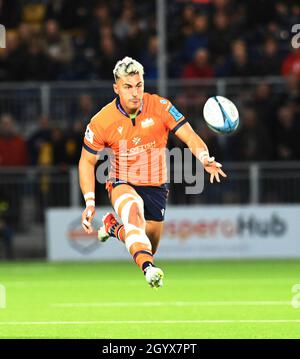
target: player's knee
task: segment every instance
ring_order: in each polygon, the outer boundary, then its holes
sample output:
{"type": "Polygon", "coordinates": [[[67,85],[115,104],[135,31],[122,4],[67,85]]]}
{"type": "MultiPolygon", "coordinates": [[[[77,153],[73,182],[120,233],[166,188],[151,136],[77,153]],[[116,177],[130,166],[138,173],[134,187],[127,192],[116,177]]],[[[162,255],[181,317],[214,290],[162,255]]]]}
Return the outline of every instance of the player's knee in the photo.
{"type": "Polygon", "coordinates": [[[115,201],[114,208],[116,212],[121,218],[124,224],[128,223],[144,225],[144,218],[143,211],[144,213],[143,204],[143,200],[136,195],[126,193],[122,195],[115,201]]]}
{"type": "Polygon", "coordinates": [[[142,212],[139,204],[135,202],[131,205],[131,206],[129,214],[128,222],[140,228],[145,228],[146,223],[142,212]]]}

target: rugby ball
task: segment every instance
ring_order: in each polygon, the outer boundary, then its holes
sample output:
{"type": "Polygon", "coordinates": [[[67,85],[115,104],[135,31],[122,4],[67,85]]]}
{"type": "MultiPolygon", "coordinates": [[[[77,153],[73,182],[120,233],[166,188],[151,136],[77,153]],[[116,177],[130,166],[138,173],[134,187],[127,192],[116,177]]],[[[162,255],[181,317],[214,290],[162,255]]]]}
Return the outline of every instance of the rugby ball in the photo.
{"type": "Polygon", "coordinates": [[[213,96],[208,99],[205,104],[203,109],[203,113],[204,119],[209,128],[215,132],[222,134],[227,134],[232,132],[236,130],[238,126],[239,122],[239,114],[237,109],[234,103],[228,99],[222,96],[213,96]]]}

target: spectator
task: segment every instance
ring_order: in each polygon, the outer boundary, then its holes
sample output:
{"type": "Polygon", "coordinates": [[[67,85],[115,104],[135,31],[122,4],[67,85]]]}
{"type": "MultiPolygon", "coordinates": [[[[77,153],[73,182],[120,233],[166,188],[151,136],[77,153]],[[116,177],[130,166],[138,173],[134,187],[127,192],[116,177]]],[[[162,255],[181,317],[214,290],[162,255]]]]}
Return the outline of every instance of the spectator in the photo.
{"type": "MultiPolygon", "coordinates": [[[[253,95],[253,100],[251,104],[256,111],[258,117],[258,121],[264,124],[269,133],[271,138],[274,138],[275,134],[274,118],[276,118],[277,102],[272,93],[270,86],[265,82],[260,82],[257,86],[253,95]]],[[[272,157],[273,159],[273,154],[272,157]]]]}
{"type": "Polygon", "coordinates": [[[63,133],[61,129],[57,127],[49,128],[46,118],[42,118],[40,122],[41,123],[41,127],[33,136],[30,140],[31,151],[34,145],[35,147],[33,152],[35,156],[36,164],[45,167],[49,166],[64,165],[65,163],[64,138],[63,133]]]}
{"type": "Polygon", "coordinates": [[[59,127],[54,127],[51,131],[50,143],[51,149],[51,155],[50,164],[56,166],[62,165],[63,167],[66,163],[65,146],[65,140],[63,132],[59,127]]]}
{"type": "Polygon", "coordinates": [[[300,4],[296,2],[294,2],[291,7],[291,15],[289,15],[290,25],[293,26],[295,24],[299,24],[300,22],[300,4]]]}
{"type": "Polygon", "coordinates": [[[46,81],[53,80],[57,79],[58,70],[56,65],[51,59],[44,51],[41,42],[37,39],[33,39],[29,46],[27,50],[26,58],[23,64],[22,71],[22,79],[28,81],[46,81]]]}
{"type": "Polygon", "coordinates": [[[39,160],[41,151],[44,144],[50,142],[51,130],[48,117],[42,116],[39,120],[38,128],[36,130],[31,136],[28,141],[28,145],[30,156],[31,164],[33,165],[37,165],[39,160]]]}
{"type": "Polygon", "coordinates": [[[196,14],[194,6],[190,4],[188,4],[183,8],[182,15],[182,20],[181,25],[182,27],[186,26],[190,26],[192,29],[195,20],[196,14]]]}
{"type": "Polygon", "coordinates": [[[214,63],[219,65],[223,65],[228,54],[230,50],[230,45],[233,39],[233,34],[232,30],[230,26],[230,20],[227,14],[223,12],[219,12],[214,15],[213,20],[213,25],[214,25],[209,33],[209,49],[210,53],[214,55],[214,63]]]}
{"type": "MultiPolygon", "coordinates": [[[[205,103],[208,95],[206,91],[202,88],[191,84],[188,86],[184,86],[180,92],[176,96],[175,101],[174,101],[181,110],[189,120],[189,121],[193,119],[198,119],[202,117],[202,110],[205,103]]],[[[192,125],[197,127],[196,122],[192,125]]]]}
{"type": "Polygon", "coordinates": [[[87,37],[82,33],[77,33],[73,38],[73,45],[74,52],[73,59],[70,65],[64,73],[64,76],[60,76],[65,80],[88,80],[96,78],[95,70],[94,66],[95,58],[95,47],[91,43],[91,39],[87,39],[87,37]]]}
{"type": "Polygon", "coordinates": [[[125,7],[122,12],[121,17],[119,20],[117,20],[114,26],[114,33],[116,36],[120,41],[124,41],[128,36],[130,31],[130,25],[135,21],[135,15],[134,11],[132,7],[125,7]]]}
{"type": "Polygon", "coordinates": [[[253,76],[254,72],[254,69],[249,59],[248,54],[247,47],[245,42],[241,40],[236,40],[232,43],[231,54],[231,58],[229,64],[229,71],[228,75],[231,76],[237,76],[241,77],[248,76],[253,76]]]}
{"type": "Polygon", "coordinates": [[[98,3],[93,10],[93,13],[94,23],[97,27],[101,27],[105,25],[110,27],[111,23],[110,10],[108,5],[104,3],[98,3]]]}
{"type": "Polygon", "coordinates": [[[269,75],[278,76],[280,73],[281,64],[282,60],[277,41],[273,38],[267,38],[264,43],[263,46],[261,55],[257,65],[258,71],[258,75],[263,75],[261,76],[269,75]]]}
{"type": "Polygon", "coordinates": [[[2,59],[3,63],[3,67],[4,71],[3,76],[4,81],[19,81],[23,79],[24,73],[24,69],[22,66],[26,58],[25,53],[21,48],[18,33],[14,31],[6,33],[6,47],[3,51],[2,59]]]}
{"type": "Polygon", "coordinates": [[[283,61],[281,69],[281,74],[285,76],[288,75],[293,75],[299,78],[300,78],[300,49],[295,48],[283,61]]]}
{"type": "Polygon", "coordinates": [[[232,0],[212,0],[212,4],[214,12],[224,12],[228,13],[228,14],[232,12],[232,8],[233,4],[232,5],[232,0]]]}
{"type": "Polygon", "coordinates": [[[89,46],[95,49],[98,45],[100,43],[101,39],[105,34],[109,33],[110,36],[112,36],[112,30],[110,10],[108,4],[101,3],[93,9],[90,28],[88,28],[87,39],[89,46]]]}
{"type": "Polygon", "coordinates": [[[82,148],[82,145],[84,134],[85,129],[82,122],[80,121],[76,121],[73,125],[71,132],[67,134],[65,142],[65,160],[66,164],[71,165],[77,165],[79,161],[82,148]]]}
{"type": "Polygon", "coordinates": [[[288,100],[292,100],[300,97],[300,78],[297,77],[292,75],[289,75],[285,77],[285,87],[283,91],[283,95],[281,97],[281,102],[287,102],[288,100]]]}
{"type": "Polygon", "coordinates": [[[88,94],[81,94],[76,102],[76,103],[73,107],[74,111],[71,115],[73,122],[79,121],[83,124],[84,128],[89,122],[91,118],[92,118],[96,111],[92,96],[88,94]]]}
{"type": "Polygon", "coordinates": [[[110,36],[106,36],[102,38],[100,45],[96,54],[96,63],[97,73],[99,78],[105,80],[110,80],[112,76],[112,72],[114,68],[116,63],[119,59],[119,53],[114,39],[110,36]]]}
{"type": "Polygon", "coordinates": [[[65,65],[71,61],[73,57],[73,49],[71,44],[70,37],[65,33],[60,32],[58,23],[54,20],[47,20],[45,30],[45,35],[43,39],[43,44],[46,54],[51,58],[53,62],[55,62],[59,65],[65,65]]]}
{"type": "Polygon", "coordinates": [[[209,54],[207,50],[205,49],[200,48],[195,53],[193,61],[185,66],[183,70],[182,77],[182,78],[186,79],[197,78],[210,78],[214,76],[214,71],[213,67],[209,64],[209,54]]]}
{"type": "Polygon", "coordinates": [[[126,49],[128,54],[131,54],[133,58],[139,58],[141,54],[141,49],[143,49],[144,45],[147,41],[148,37],[148,34],[143,30],[142,30],[137,22],[134,22],[130,24],[130,26],[128,36],[126,40],[126,42],[124,42],[124,49],[126,49]]]}
{"type": "Polygon", "coordinates": [[[158,39],[156,35],[154,35],[149,38],[148,43],[148,47],[147,45],[146,51],[143,52],[140,57],[144,67],[145,75],[145,79],[157,79],[158,75],[157,63],[158,49],[158,39]]]}
{"type": "Polygon", "coordinates": [[[262,26],[263,31],[266,38],[270,37],[274,38],[277,42],[280,50],[283,51],[289,51],[289,42],[288,40],[289,34],[286,29],[281,28],[277,22],[273,21],[268,23],[264,26],[262,26]]]}
{"type": "Polygon", "coordinates": [[[287,1],[277,1],[275,4],[275,10],[274,19],[276,23],[284,29],[289,30],[291,26],[290,25],[289,19],[290,13],[288,5],[286,2],[287,1]]]}
{"type": "Polygon", "coordinates": [[[262,122],[259,122],[257,114],[253,107],[246,107],[241,115],[243,119],[242,126],[238,134],[230,139],[232,146],[234,159],[238,161],[259,161],[270,160],[272,151],[271,144],[271,140],[268,132],[266,128],[262,122]]]}
{"type": "Polygon", "coordinates": [[[18,30],[19,39],[20,43],[20,48],[25,52],[29,45],[33,37],[36,36],[33,31],[29,24],[22,22],[19,27],[18,30]]]}
{"type": "Polygon", "coordinates": [[[64,29],[82,28],[86,27],[89,22],[91,13],[91,7],[94,3],[92,1],[80,0],[52,0],[47,2],[46,15],[46,19],[52,19],[56,20],[61,28],[64,29]]]}
{"type": "Polygon", "coordinates": [[[208,47],[208,16],[203,14],[204,15],[199,15],[195,18],[194,22],[193,33],[187,37],[185,42],[184,49],[184,58],[188,60],[191,60],[194,56],[194,55],[199,48],[203,48],[207,49],[208,47]]]}
{"type": "Polygon", "coordinates": [[[10,114],[3,114],[0,119],[0,166],[23,166],[27,165],[28,161],[27,147],[25,141],[22,136],[18,135],[15,125],[14,120],[10,114]]]}
{"type": "Polygon", "coordinates": [[[285,105],[280,107],[278,111],[277,127],[276,154],[278,160],[296,160],[300,159],[299,152],[299,144],[298,146],[299,138],[299,125],[297,125],[295,121],[295,117],[291,105],[285,105]]]}

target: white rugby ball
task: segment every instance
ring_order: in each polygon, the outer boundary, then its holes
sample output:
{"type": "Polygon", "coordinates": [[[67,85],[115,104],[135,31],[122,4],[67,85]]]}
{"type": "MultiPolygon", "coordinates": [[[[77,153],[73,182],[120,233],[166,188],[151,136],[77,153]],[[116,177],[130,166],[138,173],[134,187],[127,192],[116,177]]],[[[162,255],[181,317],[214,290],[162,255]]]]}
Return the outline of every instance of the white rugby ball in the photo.
{"type": "Polygon", "coordinates": [[[222,96],[213,96],[208,99],[205,104],[203,110],[203,114],[205,121],[210,129],[216,132],[221,134],[230,133],[236,130],[238,126],[239,122],[239,114],[237,109],[234,103],[228,99],[222,96]]]}

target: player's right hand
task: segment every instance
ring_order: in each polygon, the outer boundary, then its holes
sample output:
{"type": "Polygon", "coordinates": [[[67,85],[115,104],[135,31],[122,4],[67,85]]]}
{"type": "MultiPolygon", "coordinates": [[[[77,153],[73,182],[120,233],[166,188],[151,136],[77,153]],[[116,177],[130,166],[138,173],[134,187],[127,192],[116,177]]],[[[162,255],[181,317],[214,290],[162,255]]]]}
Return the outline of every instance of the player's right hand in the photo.
{"type": "Polygon", "coordinates": [[[95,207],[93,206],[87,206],[85,210],[83,211],[82,216],[82,226],[85,232],[89,234],[93,232],[93,228],[91,223],[94,217],[95,213],[95,207]]]}
{"type": "Polygon", "coordinates": [[[204,159],[203,164],[205,169],[210,175],[210,182],[213,183],[215,178],[217,182],[220,182],[220,178],[219,175],[221,175],[223,177],[227,177],[227,176],[223,171],[221,168],[223,166],[218,162],[216,162],[214,157],[209,157],[204,159]]]}

